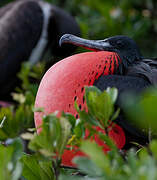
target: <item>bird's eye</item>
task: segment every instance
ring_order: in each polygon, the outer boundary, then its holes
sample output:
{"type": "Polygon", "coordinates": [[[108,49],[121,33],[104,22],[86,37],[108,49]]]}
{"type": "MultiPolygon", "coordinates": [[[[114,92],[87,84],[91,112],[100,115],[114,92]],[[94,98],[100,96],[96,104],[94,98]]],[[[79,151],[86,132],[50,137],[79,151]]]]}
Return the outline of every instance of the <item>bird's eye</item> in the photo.
{"type": "Polygon", "coordinates": [[[120,40],[119,40],[115,43],[119,46],[123,46],[123,42],[120,40]]]}

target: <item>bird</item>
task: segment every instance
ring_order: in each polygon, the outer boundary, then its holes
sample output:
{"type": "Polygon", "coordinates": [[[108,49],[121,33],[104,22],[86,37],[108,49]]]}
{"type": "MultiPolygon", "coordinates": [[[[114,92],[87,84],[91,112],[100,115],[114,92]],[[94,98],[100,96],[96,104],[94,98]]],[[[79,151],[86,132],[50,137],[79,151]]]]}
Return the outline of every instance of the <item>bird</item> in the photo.
{"type": "MultiPolygon", "coordinates": [[[[100,52],[88,52],[74,55],[66,58],[60,61],[55,64],[46,72],[41,81],[38,89],[35,101],[35,108],[43,108],[45,112],[35,112],[34,117],[35,125],[39,134],[41,132],[41,128],[37,128],[42,125],[42,116],[45,115],[50,114],[56,111],[61,114],[62,111],[73,114],[78,120],[78,114],[74,106],[75,101],[81,110],[87,109],[84,96],[85,89],[84,88],[85,84],[87,86],[93,85],[94,80],[96,79],[103,73],[107,75],[110,70],[110,74],[114,73],[113,67],[109,70],[110,61],[111,57],[116,58],[118,65],[118,59],[115,53],[102,51],[100,52]],[[106,67],[104,71],[104,66],[106,67]]],[[[113,128],[108,133],[109,135],[116,144],[120,150],[125,144],[125,135],[123,129],[119,126],[115,124],[113,128]]],[[[83,155],[77,148],[70,150],[65,150],[62,156],[62,165],[66,166],[70,166],[72,167],[76,165],[72,161],[73,157],[83,155]]],[[[109,151],[109,147],[96,136],[94,138],[97,144],[101,145],[104,152],[109,151]]],[[[98,128],[97,130],[105,133],[103,130],[98,128]]],[[[88,132],[86,132],[86,137],[88,136],[88,132]]]]}
{"type": "MultiPolygon", "coordinates": [[[[85,91],[84,86],[89,86],[94,85],[103,91],[108,87],[117,87],[119,94],[117,102],[119,106],[121,97],[127,91],[136,92],[140,93],[147,87],[156,82],[155,73],[156,75],[156,67],[157,63],[153,60],[143,58],[137,45],[132,39],[126,36],[115,36],[102,40],[88,40],[69,34],[64,34],[60,40],[60,44],[69,43],[89,49],[95,52],[87,52],[74,55],[64,59],[52,66],[46,73],[40,83],[35,102],[35,107],[43,107],[46,115],[57,110],[72,113],[78,119],[78,114],[74,107],[75,100],[81,110],[87,108],[85,103],[84,94],[85,91]],[[154,75],[152,77],[152,71],[154,75]]],[[[148,140],[146,136],[135,127],[135,126],[124,120],[122,115],[118,120],[116,120],[115,124],[109,133],[109,137],[114,141],[119,149],[122,149],[128,143],[127,135],[132,138],[137,139],[144,144],[148,140]]],[[[76,153],[66,150],[63,154],[62,163],[69,166],[75,166],[71,161],[76,154],[80,155],[81,151],[77,151],[76,153]]],[[[42,123],[42,113],[35,112],[34,116],[36,127],[40,126],[42,123]]],[[[95,136],[95,141],[102,146],[104,151],[109,151],[107,146],[95,136]]]]}
{"type": "MultiPolygon", "coordinates": [[[[116,53],[119,57],[119,66],[114,75],[102,75],[94,81],[93,85],[97,87],[102,91],[110,87],[117,87],[119,94],[118,99],[116,105],[120,107],[123,112],[123,107],[121,104],[123,97],[123,95],[131,93],[135,95],[135,94],[139,94],[145,90],[146,88],[157,84],[157,58],[144,58],[141,53],[139,48],[134,40],[128,37],[123,35],[119,35],[111,37],[101,40],[89,40],[68,34],[64,34],[60,40],[60,46],[64,43],[70,43],[74,45],[79,46],[95,51],[107,51],[116,53]]],[[[130,137],[128,142],[133,141],[138,142],[143,145],[149,142],[148,137],[142,132],[138,128],[124,120],[126,118],[122,112],[116,121],[125,131],[126,137],[130,137]]],[[[125,145],[129,147],[130,147],[130,144],[125,145]]]]}
{"type": "Polygon", "coordinates": [[[69,33],[80,36],[80,30],[79,26],[75,20],[71,15],[60,8],[49,3],[45,2],[41,0],[17,0],[0,8],[0,60],[0,87],[1,85],[0,94],[0,99],[3,100],[7,99],[10,93],[15,88],[18,83],[17,74],[19,72],[21,65],[23,61],[28,61],[31,65],[35,65],[38,61],[42,59],[44,55],[48,52],[54,56],[66,57],[76,49],[72,46],[66,45],[64,47],[60,47],[58,43],[59,39],[64,33],[69,33]]]}

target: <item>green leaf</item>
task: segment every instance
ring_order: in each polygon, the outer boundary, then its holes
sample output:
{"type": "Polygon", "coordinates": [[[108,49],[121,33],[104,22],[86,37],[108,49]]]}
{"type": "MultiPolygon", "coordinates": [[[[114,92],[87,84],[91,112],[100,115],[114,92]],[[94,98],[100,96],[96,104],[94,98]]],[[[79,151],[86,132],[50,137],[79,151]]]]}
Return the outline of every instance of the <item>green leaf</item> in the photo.
{"type": "MultiPolygon", "coordinates": [[[[86,86],[85,89],[85,97],[88,108],[89,106],[89,109],[91,104],[89,99],[88,98],[88,97],[90,93],[91,92],[95,92],[95,95],[100,95],[101,93],[101,91],[97,88],[94,86],[88,86],[90,87],[86,86]]],[[[92,109],[92,107],[90,108],[92,109]]],[[[93,110],[91,110],[91,111],[92,111],[93,110]]]]}
{"type": "Polygon", "coordinates": [[[29,127],[33,126],[32,125],[33,119],[33,112],[31,110],[30,106],[26,105],[20,105],[15,111],[15,107],[12,106],[7,108],[1,108],[0,111],[0,123],[2,123],[4,117],[5,117],[5,121],[3,123],[3,127],[0,128],[0,140],[5,140],[9,138],[14,138],[20,134],[23,131],[29,127]]]}
{"type": "Polygon", "coordinates": [[[71,131],[71,126],[69,122],[66,118],[62,117],[58,118],[53,114],[46,116],[43,119],[42,130],[40,134],[36,134],[35,133],[34,138],[32,138],[29,144],[29,148],[33,150],[38,152],[47,157],[51,157],[52,155],[56,155],[56,152],[60,158],[66,145],[68,141],[71,131]]]}
{"type": "Polygon", "coordinates": [[[157,125],[156,121],[157,113],[156,109],[157,103],[157,91],[156,89],[152,90],[152,88],[144,92],[139,96],[127,95],[125,99],[127,99],[127,101],[123,101],[123,107],[128,118],[133,125],[137,128],[142,129],[143,133],[145,133],[147,136],[151,128],[152,134],[152,136],[157,136],[156,129],[157,129],[157,125]]]}
{"type": "Polygon", "coordinates": [[[102,176],[103,172],[102,174],[102,170],[97,167],[89,158],[85,157],[77,157],[73,159],[73,161],[78,167],[80,171],[84,173],[91,177],[98,177],[102,176]]]}
{"type": "Polygon", "coordinates": [[[21,158],[23,149],[22,142],[19,138],[15,138],[17,139],[10,139],[5,142],[6,146],[2,145],[0,145],[0,179],[3,180],[18,180],[21,175],[22,171],[22,165],[19,160],[21,158]]]}
{"type": "Polygon", "coordinates": [[[85,141],[83,141],[81,145],[81,150],[88,155],[91,160],[95,163],[97,167],[101,168],[102,170],[107,169],[105,170],[110,171],[110,164],[109,160],[102,150],[103,149],[94,142],[92,142],[88,140],[85,141]]]}
{"type": "Polygon", "coordinates": [[[71,129],[73,130],[75,126],[76,122],[76,119],[72,114],[68,113],[64,113],[63,111],[62,116],[66,118],[67,118],[71,125],[71,129]]]}
{"type": "Polygon", "coordinates": [[[86,87],[85,90],[85,96],[87,104],[88,109],[88,113],[92,115],[94,118],[98,120],[102,127],[106,128],[107,126],[108,128],[108,122],[110,119],[113,113],[114,109],[114,103],[117,97],[117,90],[113,88],[112,89],[108,89],[108,91],[101,92],[100,90],[95,87],[86,87]]]}
{"type": "Polygon", "coordinates": [[[78,119],[75,126],[74,130],[74,134],[75,134],[77,138],[83,138],[85,134],[85,128],[83,120],[82,122],[81,119],[78,119]]]}
{"type": "MultiPolygon", "coordinates": [[[[89,179],[85,179],[84,177],[82,177],[75,175],[68,175],[62,174],[59,176],[59,180],[87,180],[89,179]]],[[[92,180],[92,179],[91,178],[91,180],[92,180]]]]}
{"type": "Polygon", "coordinates": [[[117,153],[117,148],[114,142],[106,135],[100,132],[98,132],[100,139],[102,139],[106,144],[107,145],[112,149],[110,150],[115,150],[117,153]]]}
{"type": "Polygon", "coordinates": [[[112,103],[115,103],[117,99],[118,95],[118,90],[115,88],[107,88],[106,91],[109,95],[111,99],[112,103]]]}
{"type": "Polygon", "coordinates": [[[95,126],[100,126],[99,120],[98,122],[97,119],[89,113],[83,110],[81,111],[79,111],[79,116],[81,120],[85,123],[88,123],[95,126]]]}
{"type": "Polygon", "coordinates": [[[35,134],[33,139],[31,140],[29,144],[29,148],[35,151],[39,151],[42,154],[46,156],[50,156],[55,155],[53,154],[57,152],[56,151],[57,143],[61,136],[61,126],[58,119],[54,116],[47,116],[43,118],[42,131],[40,134],[35,134]]]}
{"type": "Polygon", "coordinates": [[[25,178],[29,180],[29,179],[32,180],[50,180],[54,179],[54,177],[52,165],[52,161],[45,161],[37,160],[39,159],[35,156],[31,155],[23,155],[22,159],[21,157],[21,161],[23,164],[23,170],[22,174],[25,178]]]}
{"type": "Polygon", "coordinates": [[[59,141],[60,143],[58,146],[58,152],[60,156],[61,156],[64,150],[70,135],[71,131],[71,126],[69,122],[68,120],[67,122],[67,119],[63,117],[62,116],[59,120],[61,125],[62,131],[61,130],[62,135],[61,139],[63,140],[59,141]]]}
{"type": "Polygon", "coordinates": [[[155,140],[153,140],[150,144],[150,150],[151,150],[153,155],[156,159],[157,161],[157,141],[155,140]]]}
{"type": "Polygon", "coordinates": [[[119,108],[115,111],[117,112],[114,112],[111,118],[111,121],[115,121],[113,120],[117,119],[117,117],[118,117],[120,112],[120,108],[119,108]]]}

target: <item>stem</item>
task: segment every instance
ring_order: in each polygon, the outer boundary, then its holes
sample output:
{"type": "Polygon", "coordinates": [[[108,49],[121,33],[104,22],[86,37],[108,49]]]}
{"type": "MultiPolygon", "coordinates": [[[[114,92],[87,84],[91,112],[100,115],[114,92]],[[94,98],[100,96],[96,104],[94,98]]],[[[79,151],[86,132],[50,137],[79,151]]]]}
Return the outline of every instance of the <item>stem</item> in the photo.
{"type": "Polygon", "coordinates": [[[2,128],[4,123],[6,119],[6,116],[4,116],[0,124],[0,128],[2,128]]]}
{"type": "Polygon", "coordinates": [[[149,127],[149,133],[148,131],[149,135],[148,133],[148,140],[150,144],[152,137],[151,139],[152,130],[151,132],[151,127],[149,127]]]}
{"type": "Polygon", "coordinates": [[[75,170],[77,171],[73,174],[72,175],[84,176],[88,175],[86,174],[82,172],[81,173],[79,169],[75,167],[65,166],[60,166],[60,168],[67,169],[75,170]]]}
{"type": "Polygon", "coordinates": [[[61,162],[57,157],[55,161],[52,161],[52,165],[56,179],[57,180],[58,180],[58,179],[60,172],[60,162],[61,162]]]}

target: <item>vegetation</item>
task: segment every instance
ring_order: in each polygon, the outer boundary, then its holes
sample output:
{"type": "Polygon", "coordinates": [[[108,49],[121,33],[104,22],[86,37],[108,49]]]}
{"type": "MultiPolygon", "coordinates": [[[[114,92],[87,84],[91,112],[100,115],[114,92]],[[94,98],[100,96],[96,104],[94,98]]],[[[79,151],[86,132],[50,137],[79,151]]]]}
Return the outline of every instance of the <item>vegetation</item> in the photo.
{"type": "MultiPolygon", "coordinates": [[[[157,114],[156,110],[157,98],[157,89],[152,89],[148,90],[138,97],[134,97],[128,96],[124,105],[126,114],[131,121],[136,121],[138,126],[150,134],[150,142],[148,146],[130,150],[123,152],[118,150],[108,136],[94,130],[93,126],[98,126],[104,129],[109,126],[108,119],[114,120],[118,115],[119,109],[114,109],[114,104],[118,93],[116,89],[111,89],[101,92],[94,87],[86,88],[86,100],[89,112],[80,111],[76,103],[76,108],[79,114],[80,120],[77,124],[75,117],[69,114],[63,113],[59,119],[55,114],[51,114],[43,118],[42,132],[38,136],[34,127],[34,120],[33,115],[34,111],[39,111],[39,109],[34,109],[34,102],[39,82],[45,69],[45,63],[39,63],[34,67],[30,67],[29,63],[24,63],[18,76],[22,81],[22,87],[16,89],[16,93],[12,94],[16,104],[9,107],[0,109],[0,180],[63,180],[70,179],[87,180],[102,180],[145,179],[153,180],[157,179],[157,155],[156,126],[156,120],[157,114]],[[72,169],[61,166],[61,156],[67,145],[77,145],[88,157],[75,158],[74,161],[79,169],[72,169]],[[106,141],[107,145],[113,150],[108,153],[104,154],[102,149],[90,139],[96,133],[101,139],[106,141]],[[83,140],[85,129],[89,129],[91,133],[87,139],[83,140]]],[[[133,37],[137,41],[145,56],[155,56],[157,51],[156,39],[157,35],[156,18],[156,9],[157,3],[155,0],[135,1],[124,0],[118,1],[113,0],[107,1],[99,0],[95,1],[85,0],[46,0],[60,6],[74,15],[81,27],[83,37],[91,39],[101,39],[112,35],[123,34],[133,37]]],[[[11,0],[3,0],[0,3],[1,7],[6,3],[11,2],[11,0]]]]}
{"type": "MultiPolygon", "coordinates": [[[[38,135],[32,126],[33,118],[33,106],[35,94],[37,87],[29,81],[29,77],[40,78],[40,70],[44,68],[42,63],[32,70],[27,63],[23,65],[19,77],[22,77],[22,84],[23,90],[18,90],[19,92],[12,95],[17,102],[17,107],[12,106],[7,108],[1,108],[0,113],[0,138],[1,142],[0,149],[0,174],[1,180],[16,180],[20,179],[31,180],[56,180],[71,179],[86,180],[96,180],[107,179],[111,180],[128,179],[147,179],[152,180],[157,178],[157,141],[155,140],[151,141],[148,147],[143,147],[136,149],[132,149],[125,152],[119,151],[111,140],[104,134],[93,129],[93,126],[98,126],[105,130],[109,126],[108,119],[112,119],[112,122],[118,116],[119,110],[115,110],[114,106],[118,93],[116,89],[112,88],[102,92],[95,87],[86,87],[86,91],[85,96],[87,104],[89,110],[88,113],[83,110],[82,111],[75,105],[80,117],[79,123],[76,123],[76,118],[72,115],[63,113],[59,119],[55,114],[51,114],[43,118],[42,132],[38,135]],[[77,145],[89,157],[77,157],[73,160],[79,169],[71,169],[61,166],[61,157],[63,152],[67,145],[77,145]],[[96,133],[101,139],[106,141],[107,144],[112,150],[105,155],[101,147],[91,140],[91,137],[96,133]],[[86,140],[83,140],[86,128],[90,130],[90,134],[86,140]],[[30,141],[26,147],[26,140],[30,141]]],[[[140,128],[144,128],[149,127],[147,123],[143,126],[143,122],[148,122],[152,125],[151,129],[154,133],[156,129],[156,116],[157,90],[149,90],[138,97],[128,98],[126,108],[126,112],[131,119],[137,118],[139,123],[140,128]],[[132,106],[136,103],[136,107],[132,106]],[[136,101],[138,98],[138,104],[136,101]]]]}

